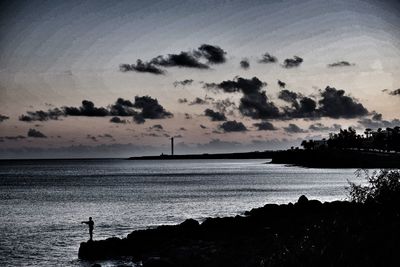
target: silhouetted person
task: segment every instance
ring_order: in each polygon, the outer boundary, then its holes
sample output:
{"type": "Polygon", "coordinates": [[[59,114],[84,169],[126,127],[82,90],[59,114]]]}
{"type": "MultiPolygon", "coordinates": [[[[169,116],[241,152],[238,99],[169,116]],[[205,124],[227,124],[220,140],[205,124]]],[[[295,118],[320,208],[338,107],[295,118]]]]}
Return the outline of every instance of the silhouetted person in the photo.
{"type": "Polygon", "coordinates": [[[92,217],[89,217],[89,221],[83,221],[80,223],[84,224],[88,224],[89,228],[90,241],[92,241],[93,236],[94,222],[92,219],[92,217]]]}

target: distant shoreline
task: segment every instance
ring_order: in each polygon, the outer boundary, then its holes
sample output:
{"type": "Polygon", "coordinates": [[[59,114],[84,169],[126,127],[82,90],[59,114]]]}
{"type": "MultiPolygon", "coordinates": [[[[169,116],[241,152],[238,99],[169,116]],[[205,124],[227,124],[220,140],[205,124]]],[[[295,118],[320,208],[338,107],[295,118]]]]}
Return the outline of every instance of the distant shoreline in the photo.
{"type": "Polygon", "coordinates": [[[356,150],[322,149],[324,150],[311,150],[294,149],[289,150],[254,152],[228,153],[208,154],[167,155],[154,156],[132,157],[127,160],[181,160],[204,159],[272,159],[271,163],[276,164],[283,164],[314,168],[400,168],[400,153],[388,153],[372,151],[356,150]]]}
{"type": "Polygon", "coordinates": [[[169,160],[204,159],[271,159],[277,151],[264,151],[262,152],[256,151],[252,152],[246,152],[230,153],[202,154],[193,154],[171,155],[163,154],[159,156],[151,156],[131,157],[127,160],[169,160]]]}

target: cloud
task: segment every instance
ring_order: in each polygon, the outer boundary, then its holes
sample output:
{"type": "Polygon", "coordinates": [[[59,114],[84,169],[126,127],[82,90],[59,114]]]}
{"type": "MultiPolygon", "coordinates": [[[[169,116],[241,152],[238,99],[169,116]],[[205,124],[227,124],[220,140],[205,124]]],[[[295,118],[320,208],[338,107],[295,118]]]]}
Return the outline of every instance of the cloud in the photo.
{"type": "Polygon", "coordinates": [[[108,138],[113,139],[113,136],[110,134],[106,134],[108,133],[101,135],[101,134],[96,137],[103,138],[108,138]]]}
{"type": "Polygon", "coordinates": [[[226,121],[227,119],[224,113],[218,112],[211,109],[206,109],[204,112],[205,116],[208,116],[211,120],[212,121],[226,121]]]}
{"type": "Polygon", "coordinates": [[[99,142],[98,141],[96,137],[89,134],[86,136],[86,138],[91,140],[95,142],[99,142]]]}
{"type": "Polygon", "coordinates": [[[330,68],[335,67],[345,67],[352,66],[356,65],[354,63],[350,63],[347,61],[340,61],[326,65],[330,68]]]}
{"type": "Polygon", "coordinates": [[[282,128],[288,133],[306,133],[307,131],[302,129],[298,126],[295,124],[291,123],[287,126],[289,127],[287,127],[282,128]]]}
{"type": "Polygon", "coordinates": [[[256,77],[249,79],[237,77],[233,80],[224,81],[218,84],[214,83],[209,83],[205,84],[205,88],[212,89],[222,90],[225,92],[230,93],[241,92],[243,95],[240,101],[239,110],[242,115],[250,117],[254,119],[260,119],[273,118],[279,116],[279,110],[273,102],[269,101],[265,91],[261,89],[268,84],[261,81],[256,77]]]}
{"type": "Polygon", "coordinates": [[[162,131],[163,130],[163,126],[160,124],[156,124],[148,128],[151,130],[162,131]]]}
{"type": "Polygon", "coordinates": [[[141,123],[145,122],[145,119],[163,119],[173,117],[173,114],[165,110],[164,107],[159,104],[157,99],[152,98],[149,96],[135,96],[135,101],[133,106],[138,109],[141,109],[141,111],[135,115],[134,114],[134,119],[137,123],[141,123]]]}
{"type": "Polygon", "coordinates": [[[241,122],[238,122],[235,120],[231,121],[227,121],[221,124],[220,127],[224,132],[242,132],[247,131],[247,129],[245,125],[241,122]]]}
{"type": "Polygon", "coordinates": [[[395,96],[399,95],[400,97],[400,88],[392,91],[391,91],[387,89],[383,90],[384,92],[388,92],[389,95],[395,96]]]}
{"type": "Polygon", "coordinates": [[[257,61],[260,63],[276,63],[278,61],[276,57],[271,55],[272,54],[266,53],[263,56],[262,54],[262,58],[257,61]]]}
{"type": "Polygon", "coordinates": [[[9,117],[4,115],[0,114],[0,122],[2,122],[9,119],[9,117]]]}
{"type": "Polygon", "coordinates": [[[179,98],[178,101],[178,103],[183,104],[188,102],[189,101],[185,98],[179,98]]]}
{"type": "Polygon", "coordinates": [[[293,106],[298,107],[299,105],[297,101],[297,100],[299,96],[296,92],[290,91],[286,89],[282,90],[281,90],[278,95],[278,98],[283,100],[292,104],[293,106]]]}
{"type": "Polygon", "coordinates": [[[341,125],[334,123],[331,127],[323,125],[322,123],[314,123],[309,126],[309,130],[316,132],[319,131],[332,131],[336,132],[340,130],[342,127],[341,125]]]}
{"type": "Polygon", "coordinates": [[[303,60],[301,57],[295,56],[293,58],[289,58],[284,60],[283,67],[286,68],[291,68],[298,67],[302,64],[303,60]]]}
{"type": "Polygon", "coordinates": [[[277,81],[279,87],[281,88],[285,88],[286,87],[286,83],[280,80],[277,81]]]}
{"type": "Polygon", "coordinates": [[[39,131],[35,129],[31,128],[28,131],[27,137],[28,135],[28,137],[39,138],[46,138],[48,137],[39,131]]]}
{"type": "Polygon", "coordinates": [[[241,68],[246,70],[249,69],[250,65],[249,61],[248,59],[244,59],[240,61],[240,66],[241,68]]]}
{"type": "Polygon", "coordinates": [[[199,47],[197,52],[199,53],[208,60],[209,63],[214,64],[218,64],[223,63],[226,61],[225,54],[226,56],[226,52],[221,48],[220,47],[207,44],[204,44],[199,47]]]}
{"type": "Polygon", "coordinates": [[[240,99],[240,103],[238,109],[240,113],[244,116],[250,117],[254,119],[280,119],[284,120],[298,118],[319,118],[323,117],[338,118],[343,118],[347,119],[365,116],[369,113],[367,109],[353,97],[344,94],[346,91],[327,86],[324,90],[320,90],[318,97],[317,95],[318,102],[313,97],[304,96],[298,93],[284,89],[279,92],[278,97],[292,105],[282,107],[282,111],[276,106],[274,102],[269,100],[265,91],[261,89],[267,85],[256,77],[249,79],[238,77],[234,78],[236,79],[223,81],[220,83],[206,83],[203,88],[212,89],[229,93],[235,93],[239,92],[243,94],[240,99]]]}
{"type": "MultiPolygon", "coordinates": [[[[208,69],[211,67],[207,64],[220,64],[226,62],[226,52],[220,47],[207,44],[202,44],[199,48],[192,51],[183,51],[177,54],[160,55],[151,59],[151,60],[147,62],[143,62],[142,60],[138,59],[136,64],[121,64],[119,69],[123,72],[131,71],[152,73],[158,75],[165,74],[165,70],[159,67],[181,67],[203,69],[208,69]],[[201,62],[202,59],[207,62],[201,62]]],[[[178,86],[179,82],[176,85],[174,82],[174,86],[178,86]]]]}
{"type": "Polygon", "coordinates": [[[110,120],[111,123],[126,124],[127,122],[127,121],[122,119],[118,117],[112,117],[110,120]]]}
{"type": "Polygon", "coordinates": [[[126,120],[122,120],[117,116],[132,116],[137,123],[144,123],[146,119],[165,119],[173,116],[173,114],[167,111],[159,104],[157,99],[152,98],[149,96],[136,96],[134,102],[120,98],[113,104],[106,107],[96,107],[94,103],[88,100],[83,100],[81,107],[63,107],[60,109],[56,108],[52,109],[47,112],[41,111],[31,112],[27,112],[27,115],[20,116],[20,120],[29,122],[32,121],[43,121],[51,119],[58,119],[59,116],[76,116],[97,117],[114,116],[110,120],[110,122],[117,123],[126,123],[126,120]]]}
{"type": "Polygon", "coordinates": [[[214,106],[219,112],[226,113],[229,108],[235,108],[236,106],[235,102],[232,101],[228,98],[220,100],[215,100],[213,103],[214,106]]]}
{"type": "Polygon", "coordinates": [[[353,118],[367,115],[368,111],[362,104],[357,102],[357,100],[352,97],[345,95],[345,90],[338,90],[335,88],[327,86],[320,94],[322,98],[319,102],[319,110],[320,116],[324,116],[334,118],[353,118]]]}
{"type": "Polygon", "coordinates": [[[191,85],[193,83],[193,79],[187,79],[180,81],[176,81],[173,83],[174,87],[176,87],[180,85],[180,86],[184,86],[191,85]]]}
{"type": "Polygon", "coordinates": [[[97,117],[101,117],[108,116],[111,114],[110,113],[106,108],[102,107],[95,107],[94,103],[88,100],[83,100],[81,106],[77,108],[78,107],[65,107],[63,108],[66,116],[80,116],[97,117]]]}
{"type": "Polygon", "coordinates": [[[1,142],[5,140],[3,139],[15,141],[19,140],[26,139],[26,137],[21,135],[16,135],[18,136],[4,136],[0,137],[0,140],[1,142]]]}
{"type": "Polygon", "coordinates": [[[138,112],[133,109],[134,107],[134,102],[133,104],[130,100],[126,100],[122,98],[118,98],[116,102],[109,107],[109,115],[114,116],[135,116],[137,113],[138,112]]]}
{"type": "Polygon", "coordinates": [[[65,115],[64,111],[58,108],[55,108],[45,111],[40,110],[36,111],[29,111],[25,112],[28,114],[24,114],[19,117],[19,120],[22,121],[26,122],[39,121],[58,120],[60,116],[65,116],[65,115]]]}
{"type": "Polygon", "coordinates": [[[152,64],[161,66],[166,67],[184,67],[191,68],[208,69],[209,67],[208,65],[203,63],[199,61],[199,59],[197,55],[190,52],[182,52],[178,54],[169,54],[166,56],[159,56],[155,58],[154,58],[150,61],[152,64]]]}
{"type": "Polygon", "coordinates": [[[272,123],[271,123],[267,121],[263,121],[259,123],[254,123],[253,125],[257,127],[259,131],[268,131],[277,130],[272,123]]]}
{"type": "Polygon", "coordinates": [[[208,101],[207,101],[204,99],[202,99],[198,97],[197,96],[194,100],[189,103],[189,105],[202,105],[209,104],[208,101]]]}
{"type": "Polygon", "coordinates": [[[120,67],[120,71],[123,72],[136,71],[134,72],[149,73],[159,75],[165,74],[165,71],[162,69],[156,66],[155,65],[154,63],[150,62],[143,62],[142,60],[138,59],[136,63],[137,64],[121,64],[120,67]]]}
{"type": "Polygon", "coordinates": [[[382,116],[383,115],[374,111],[370,113],[372,113],[372,117],[370,118],[363,118],[357,122],[359,123],[359,124],[366,128],[376,129],[381,128],[393,128],[397,126],[399,126],[400,128],[400,121],[399,119],[387,120],[383,120],[382,116]]]}
{"type": "Polygon", "coordinates": [[[285,89],[280,92],[278,96],[281,99],[287,102],[291,103],[291,107],[284,107],[284,113],[283,117],[287,119],[296,118],[317,118],[321,117],[340,118],[346,118],[346,119],[364,116],[368,114],[368,110],[353,97],[344,95],[346,91],[327,86],[324,90],[320,91],[318,106],[316,100],[285,89]]]}

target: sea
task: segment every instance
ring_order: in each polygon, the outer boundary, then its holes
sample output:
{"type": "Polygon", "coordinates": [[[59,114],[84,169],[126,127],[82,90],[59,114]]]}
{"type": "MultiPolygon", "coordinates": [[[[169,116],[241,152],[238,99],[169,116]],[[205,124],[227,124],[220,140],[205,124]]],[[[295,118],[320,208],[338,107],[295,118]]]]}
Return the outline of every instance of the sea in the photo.
{"type": "Polygon", "coordinates": [[[261,159],[235,160],[188,160],[136,161],[121,159],[78,159],[73,160],[0,160],[0,266],[92,266],[95,262],[105,266],[116,266],[122,264],[136,266],[127,258],[105,261],[86,261],[78,259],[78,251],[80,243],[89,240],[88,227],[81,221],[87,221],[90,215],[95,222],[94,241],[115,236],[123,237],[135,230],[180,223],[189,218],[193,218],[201,222],[208,217],[216,217],[242,215],[245,211],[271,203],[281,203],[296,202],[300,195],[305,195],[310,199],[318,199],[322,201],[343,200],[347,198],[347,187],[350,182],[363,183],[362,179],[355,175],[355,169],[327,169],[305,168],[275,164],[270,164],[269,160],[261,159]]]}

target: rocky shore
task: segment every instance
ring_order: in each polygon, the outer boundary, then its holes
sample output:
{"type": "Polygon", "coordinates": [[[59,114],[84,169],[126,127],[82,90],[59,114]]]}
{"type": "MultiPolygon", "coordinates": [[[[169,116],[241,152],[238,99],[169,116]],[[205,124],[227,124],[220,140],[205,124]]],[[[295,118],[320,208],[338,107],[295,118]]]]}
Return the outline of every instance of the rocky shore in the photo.
{"type": "Polygon", "coordinates": [[[237,266],[245,267],[280,266],[399,266],[400,262],[399,252],[400,246],[400,209],[397,202],[390,205],[382,205],[374,203],[359,203],[339,201],[321,203],[317,200],[308,200],[304,195],[294,204],[268,204],[260,208],[253,209],[242,216],[219,218],[210,218],[201,223],[191,219],[175,226],[163,226],[153,229],[134,231],[125,238],[111,238],[104,240],[80,243],[79,258],[94,260],[117,258],[123,256],[132,257],[132,261],[142,263],[144,267],[159,266],[188,266],[192,267],[237,266]]]}

